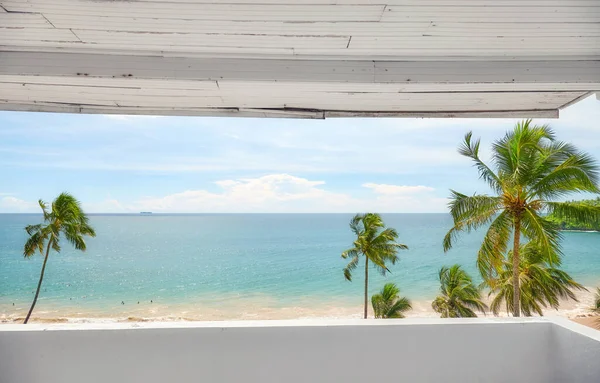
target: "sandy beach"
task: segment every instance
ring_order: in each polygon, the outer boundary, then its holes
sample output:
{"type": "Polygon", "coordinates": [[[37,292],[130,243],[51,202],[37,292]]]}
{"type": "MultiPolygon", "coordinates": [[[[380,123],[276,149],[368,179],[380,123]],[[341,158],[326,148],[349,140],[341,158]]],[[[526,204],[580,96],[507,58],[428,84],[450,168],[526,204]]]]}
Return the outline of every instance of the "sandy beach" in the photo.
{"type": "MultiPolygon", "coordinates": [[[[41,323],[100,323],[123,322],[147,322],[151,321],[164,322],[194,321],[245,320],[317,319],[358,319],[362,317],[362,306],[348,303],[347,301],[333,301],[329,302],[305,300],[294,305],[286,306],[265,297],[251,297],[208,304],[200,302],[181,304],[168,304],[156,302],[143,302],[116,306],[111,308],[71,307],[67,306],[51,307],[42,303],[36,308],[31,321],[41,323]]],[[[578,293],[579,302],[563,301],[559,310],[544,310],[544,316],[556,316],[568,318],[578,323],[594,328],[600,329],[600,317],[589,310],[594,298],[593,289],[589,289],[578,293]]],[[[22,304],[13,306],[4,305],[0,307],[0,323],[18,323],[22,321],[27,310],[28,306],[22,304]]],[[[431,309],[431,300],[412,301],[413,309],[405,315],[410,318],[434,318],[440,316],[431,309]]],[[[506,317],[507,313],[500,313],[499,317],[506,317]]],[[[487,313],[488,318],[494,314],[487,313]]]]}

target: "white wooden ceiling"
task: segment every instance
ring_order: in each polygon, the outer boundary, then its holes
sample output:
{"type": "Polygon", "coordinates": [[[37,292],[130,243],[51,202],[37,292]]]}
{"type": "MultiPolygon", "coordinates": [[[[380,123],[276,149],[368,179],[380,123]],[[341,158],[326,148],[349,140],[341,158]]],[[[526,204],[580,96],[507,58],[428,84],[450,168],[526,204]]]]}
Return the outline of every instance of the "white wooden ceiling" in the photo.
{"type": "Polygon", "coordinates": [[[481,116],[556,117],[560,108],[600,89],[600,0],[178,0],[0,0],[0,109],[13,110],[90,113],[259,116],[322,118],[330,116],[481,116]]]}

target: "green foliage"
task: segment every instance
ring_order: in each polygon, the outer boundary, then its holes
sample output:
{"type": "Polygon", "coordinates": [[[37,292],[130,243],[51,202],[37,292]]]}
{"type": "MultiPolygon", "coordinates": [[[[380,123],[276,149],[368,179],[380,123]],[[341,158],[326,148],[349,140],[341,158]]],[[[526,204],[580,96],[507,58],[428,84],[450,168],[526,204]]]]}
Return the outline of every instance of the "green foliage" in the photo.
{"type": "Polygon", "coordinates": [[[444,318],[477,317],[475,310],[485,312],[487,306],[482,302],[480,289],[474,285],[471,277],[458,265],[454,265],[449,268],[445,266],[441,268],[439,272],[440,288],[440,293],[432,303],[432,308],[444,318]]]}
{"type": "Polygon", "coordinates": [[[343,252],[341,256],[345,259],[350,258],[350,261],[344,270],[344,276],[348,281],[352,281],[352,271],[357,267],[360,254],[364,255],[376,268],[384,276],[389,270],[385,263],[395,264],[399,258],[397,254],[398,250],[407,249],[409,248],[405,245],[394,242],[398,239],[398,234],[394,228],[385,228],[385,225],[380,215],[374,213],[356,214],[351,221],[350,228],[356,236],[353,247],[343,252]]]}
{"type": "Polygon", "coordinates": [[[404,313],[411,310],[412,307],[409,299],[399,296],[400,290],[394,283],[387,283],[379,293],[372,296],[371,301],[375,316],[375,318],[404,318],[404,313]]]}
{"type": "Polygon", "coordinates": [[[24,256],[28,258],[38,252],[43,255],[46,243],[55,251],[60,252],[61,249],[60,244],[61,234],[78,250],[86,251],[86,245],[83,236],[88,236],[95,237],[95,233],[93,229],[89,224],[89,220],[87,216],[83,211],[78,200],[67,193],[61,193],[53,202],[48,211],[48,205],[40,199],[39,204],[42,210],[45,224],[29,225],[25,229],[29,237],[24,247],[24,256]]]}
{"type": "Polygon", "coordinates": [[[597,287],[596,290],[594,297],[594,301],[593,305],[591,309],[592,311],[598,314],[600,314],[600,287],[597,287]]]}
{"type": "MultiPolygon", "coordinates": [[[[572,299],[577,301],[574,290],[586,290],[583,286],[573,280],[567,273],[552,265],[547,259],[536,243],[530,243],[521,246],[519,270],[521,309],[525,316],[531,316],[535,313],[541,316],[543,308],[559,308],[560,299],[572,299]]],[[[490,295],[495,294],[490,307],[494,314],[499,314],[503,305],[508,313],[513,311],[513,293],[512,284],[513,274],[512,259],[513,255],[511,250],[497,278],[486,282],[490,288],[490,295]]]]}
{"type": "Polygon", "coordinates": [[[86,247],[84,236],[95,237],[95,232],[89,224],[88,218],[82,209],[79,201],[67,193],[61,193],[53,202],[49,209],[47,204],[41,200],[38,201],[43,213],[44,223],[35,225],[28,225],[25,229],[29,237],[24,246],[24,257],[28,258],[32,256],[36,253],[43,255],[44,259],[36,292],[32,304],[24,321],[27,324],[36,304],[40,291],[49,255],[51,249],[57,252],[61,251],[60,240],[62,236],[78,250],[85,251],[86,247]]]}
{"type": "MultiPolygon", "coordinates": [[[[575,192],[585,192],[598,193],[599,168],[593,159],[570,144],[557,140],[550,127],[533,125],[529,119],[519,123],[501,139],[492,144],[492,165],[488,166],[479,157],[480,141],[472,139],[472,134],[468,133],[459,149],[459,153],[471,159],[479,173],[479,177],[494,191],[493,195],[467,195],[451,190],[450,212],[453,219],[453,226],[443,240],[444,251],[448,251],[460,233],[487,227],[487,231],[477,255],[477,266],[484,280],[493,280],[503,271],[505,258],[512,240],[512,248],[518,250],[521,236],[536,244],[546,261],[553,266],[560,264],[561,250],[560,244],[561,234],[559,228],[554,221],[545,216],[546,212],[556,219],[576,219],[585,224],[592,224],[600,220],[600,206],[587,206],[577,203],[552,201],[575,192]]],[[[514,316],[519,316],[519,305],[514,305],[514,316]]],[[[517,291],[518,278],[513,288],[517,291]]],[[[520,260],[517,252],[514,259],[520,260]]]]}
{"type": "Polygon", "coordinates": [[[384,276],[389,270],[387,264],[395,264],[399,258],[397,254],[399,250],[409,249],[406,245],[397,243],[398,234],[394,228],[386,228],[380,215],[373,213],[367,213],[365,214],[358,214],[354,216],[350,223],[350,227],[356,238],[353,243],[353,247],[343,252],[340,256],[344,259],[351,259],[343,271],[344,276],[346,280],[352,281],[352,272],[357,268],[360,255],[364,256],[365,260],[365,279],[364,302],[364,317],[367,318],[368,300],[368,267],[369,261],[384,276]]]}
{"type": "MultiPolygon", "coordinates": [[[[596,294],[595,292],[593,305],[590,310],[596,314],[600,315],[600,286],[596,288],[596,294]]],[[[595,327],[600,330],[600,316],[598,318],[597,316],[595,323],[595,327]]]]}
{"type": "Polygon", "coordinates": [[[576,206],[576,212],[591,213],[591,217],[584,216],[582,217],[577,215],[569,216],[564,212],[560,215],[555,213],[551,214],[547,217],[548,220],[564,230],[571,230],[600,231],[600,220],[594,215],[596,209],[600,208],[600,198],[585,200],[577,201],[570,201],[562,206],[568,206],[566,207],[576,206]]]}

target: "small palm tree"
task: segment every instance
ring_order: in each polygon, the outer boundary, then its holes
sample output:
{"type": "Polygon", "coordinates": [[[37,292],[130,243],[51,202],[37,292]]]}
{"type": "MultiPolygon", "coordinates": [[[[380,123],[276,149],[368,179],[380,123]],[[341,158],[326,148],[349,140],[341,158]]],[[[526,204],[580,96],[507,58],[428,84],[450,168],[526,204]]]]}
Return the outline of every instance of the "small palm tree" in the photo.
{"type": "MultiPolygon", "coordinates": [[[[513,271],[516,275],[519,269],[521,236],[537,243],[545,258],[552,265],[558,264],[561,255],[560,242],[561,236],[558,226],[547,219],[543,213],[548,213],[559,219],[575,220],[590,224],[600,219],[600,207],[590,206],[575,202],[552,202],[557,198],[576,192],[598,192],[598,166],[593,159],[570,144],[556,140],[553,131],[546,126],[535,126],[528,120],[517,124],[513,131],[508,132],[505,137],[495,142],[492,147],[492,162],[497,171],[494,171],[479,158],[480,140],[472,141],[472,133],[467,134],[459,153],[471,159],[479,171],[479,175],[493,191],[495,195],[477,195],[469,196],[453,191],[449,205],[454,224],[444,239],[444,250],[448,251],[459,233],[489,226],[477,256],[477,265],[484,280],[494,279],[503,266],[503,261],[512,237],[513,271]]],[[[513,279],[512,310],[513,316],[520,316],[520,295],[519,278],[513,279]]]]}
{"type": "MultiPolygon", "coordinates": [[[[576,282],[565,272],[556,267],[546,259],[544,252],[539,248],[538,244],[531,242],[520,247],[519,274],[519,293],[521,310],[525,316],[532,316],[535,312],[542,317],[544,308],[550,307],[555,309],[559,309],[560,299],[571,299],[578,301],[573,290],[586,290],[583,286],[576,282]]],[[[486,282],[490,288],[490,295],[495,294],[491,304],[491,310],[497,315],[504,303],[507,312],[512,312],[514,308],[513,291],[513,251],[508,254],[507,260],[503,262],[503,266],[497,278],[486,282]]]]}
{"type": "Polygon", "coordinates": [[[600,287],[598,287],[597,286],[596,291],[594,298],[594,303],[592,307],[592,311],[598,314],[600,314],[600,287]]]}
{"type": "Polygon", "coordinates": [[[405,245],[394,242],[398,239],[398,234],[394,228],[386,228],[382,219],[379,214],[372,213],[358,214],[354,216],[350,223],[350,228],[356,236],[353,247],[343,252],[341,256],[345,259],[350,258],[350,261],[343,270],[344,276],[348,281],[352,281],[352,271],[356,269],[358,265],[360,256],[363,255],[365,259],[364,307],[364,318],[367,319],[368,307],[368,279],[369,263],[370,261],[383,276],[389,271],[387,263],[395,264],[399,258],[397,254],[398,250],[409,248],[405,245]]]}
{"type": "MultiPolygon", "coordinates": [[[[594,302],[592,308],[591,307],[592,312],[593,312],[600,315],[600,287],[596,287],[596,292],[594,298],[594,302]]],[[[600,328],[600,316],[596,321],[596,328],[600,328]]]]}
{"type": "Polygon", "coordinates": [[[400,289],[393,283],[387,283],[379,293],[372,296],[371,300],[374,312],[375,318],[404,318],[404,313],[411,310],[412,308],[410,300],[404,297],[399,297],[400,289]]]}
{"type": "Polygon", "coordinates": [[[432,307],[436,313],[440,313],[442,318],[477,317],[475,310],[485,312],[487,306],[482,302],[480,289],[474,285],[472,279],[469,274],[462,269],[460,265],[454,265],[449,268],[445,266],[441,268],[439,272],[440,288],[441,293],[432,303],[432,307]]]}
{"type": "Polygon", "coordinates": [[[43,212],[44,224],[30,225],[25,228],[29,236],[29,238],[24,246],[24,255],[27,259],[32,256],[37,252],[44,256],[44,259],[36,292],[32,304],[26,317],[24,323],[27,324],[36,304],[40,291],[47,262],[49,257],[50,249],[60,253],[60,239],[61,235],[78,250],[86,251],[86,244],[83,237],[88,236],[94,237],[95,233],[93,229],[88,223],[88,219],[81,207],[79,201],[67,193],[61,193],[52,203],[50,212],[46,203],[39,199],[39,204],[43,212]]]}

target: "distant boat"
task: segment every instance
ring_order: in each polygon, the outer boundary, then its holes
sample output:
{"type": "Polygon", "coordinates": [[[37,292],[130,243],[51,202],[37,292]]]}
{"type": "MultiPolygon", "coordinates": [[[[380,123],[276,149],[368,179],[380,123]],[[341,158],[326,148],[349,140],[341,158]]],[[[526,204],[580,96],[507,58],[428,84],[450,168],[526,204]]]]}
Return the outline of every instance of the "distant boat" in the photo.
{"type": "Polygon", "coordinates": [[[139,213],[142,215],[150,215],[153,213],[151,212],[143,211],[139,213]]]}

